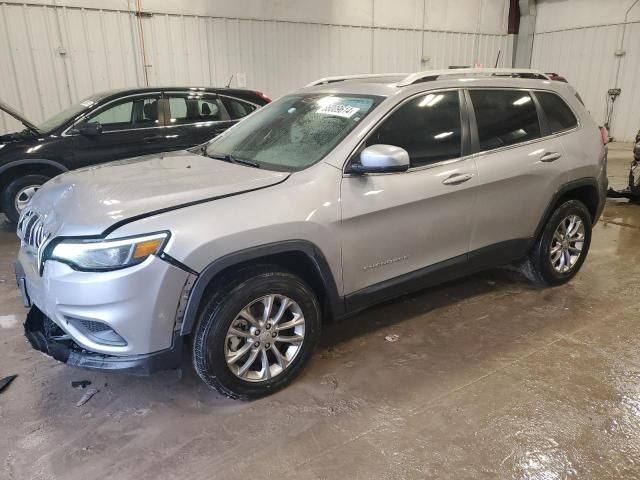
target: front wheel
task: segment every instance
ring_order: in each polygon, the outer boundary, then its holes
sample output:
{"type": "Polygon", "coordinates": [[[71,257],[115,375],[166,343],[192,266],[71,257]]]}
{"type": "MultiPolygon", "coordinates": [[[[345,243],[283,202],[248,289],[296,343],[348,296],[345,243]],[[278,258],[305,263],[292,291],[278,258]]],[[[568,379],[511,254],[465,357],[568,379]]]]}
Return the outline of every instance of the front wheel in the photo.
{"type": "Polygon", "coordinates": [[[17,178],[9,182],[0,195],[0,201],[3,211],[10,222],[17,223],[21,213],[29,204],[33,196],[40,187],[51,178],[40,174],[29,174],[17,178]]]}
{"type": "Polygon", "coordinates": [[[583,264],[590,246],[592,230],[592,223],[591,216],[585,205],[577,200],[568,200],[557,207],[548,220],[522,267],[522,271],[533,283],[543,286],[551,286],[563,284],[575,276],[583,264]]]}
{"type": "Polygon", "coordinates": [[[300,278],[290,273],[265,267],[245,271],[225,281],[227,288],[214,294],[208,305],[204,308],[195,331],[193,345],[193,361],[196,372],[205,383],[228,397],[245,400],[268,395],[287,385],[300,372],[311,356],[319,337],[321,316],[317,298],[309,286],[300,278]]]}

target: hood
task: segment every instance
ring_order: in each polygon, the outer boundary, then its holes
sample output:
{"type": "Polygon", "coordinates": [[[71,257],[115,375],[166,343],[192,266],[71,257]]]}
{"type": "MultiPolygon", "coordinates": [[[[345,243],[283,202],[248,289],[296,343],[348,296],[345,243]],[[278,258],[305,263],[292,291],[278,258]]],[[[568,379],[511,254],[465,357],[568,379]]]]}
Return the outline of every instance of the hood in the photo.
{"type": "Polygon", "coordinates": [[[29,129],[39,133],[39,131],[37,127],[11,106],[1,100],[0,101],[0,109],[13,117],[20,122],[29,129]]]}
{"type": "Polygon", "coordinates": [[[184,151],[139,157],[101,165],[65,173],[46,183],[33,197],[30,208],[43,218],[45,231],[52,236],[98,235],[116,224],[148,215],[174,209],[271,186],[283,181],[291,174],[284,172],[268,171],[209,158],[184,151]]]}

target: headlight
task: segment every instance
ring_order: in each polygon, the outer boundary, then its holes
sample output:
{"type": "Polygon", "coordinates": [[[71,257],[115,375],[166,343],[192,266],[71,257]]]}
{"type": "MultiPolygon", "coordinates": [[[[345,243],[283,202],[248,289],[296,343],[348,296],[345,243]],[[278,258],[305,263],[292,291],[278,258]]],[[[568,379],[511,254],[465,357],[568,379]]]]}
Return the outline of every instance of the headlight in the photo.
{"type": "Polygon", "coordinates": [[[88,240],[66,239],[59,242],[50,250],[50,254],[44,256],[44,260],[56,260],[68,264],[77,270],[98,271],[121,269],[141,263],[150,256],[160,254],[169,236],[168,232],[147,235],[113,240],[88,240]]]}

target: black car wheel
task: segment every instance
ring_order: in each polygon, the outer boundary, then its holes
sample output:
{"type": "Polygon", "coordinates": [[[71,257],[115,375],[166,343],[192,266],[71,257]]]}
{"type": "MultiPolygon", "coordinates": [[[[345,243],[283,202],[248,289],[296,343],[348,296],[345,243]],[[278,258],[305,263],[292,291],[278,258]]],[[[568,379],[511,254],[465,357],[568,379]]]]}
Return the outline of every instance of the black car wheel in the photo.
{"type": "Polygon", "coordinates": [[[563,284],[575,276],[583,264],[590,246],[592,230],[592,221],[590,213],[582,202],[575,200],[569,200],[559,205],[551,215],[521,268],[526,277],[534,283],[543,286],[553,286],[563,284]]]}
{"type": "Polygon", "coordinates": [[[9,182],[0,195],[0,201],[3,211],[10,222],[17,223],[21,212],[29,203],[32,197],[39,188],[51,178],[40,174],[30,174],[19,177],[9,182]]]}
{"type": "Polygon", "coordinates": [[[316,296],[310,287],[297,276],[274,267],[265,266],[242,271],[220,283],[224,288],[215,293],[202,312],[193,338],[193,361],[195,369],[205,383],[230,398],[246,400],[265,396],[286,386],[298,375],[311,356],[320,334],[320,309],[316,296]]]}

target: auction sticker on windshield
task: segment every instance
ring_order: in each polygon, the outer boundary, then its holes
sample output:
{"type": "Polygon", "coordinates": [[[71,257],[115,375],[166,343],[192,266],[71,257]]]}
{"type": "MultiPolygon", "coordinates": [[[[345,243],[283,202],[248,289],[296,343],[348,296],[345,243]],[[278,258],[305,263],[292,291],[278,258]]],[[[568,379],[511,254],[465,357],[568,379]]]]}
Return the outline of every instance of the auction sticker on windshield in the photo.
{"type": "Polygon", "coordinates": [[[337,116],[345,118],[350,118],[361,109],[356,107],[339,103],[331,103],[333,104],[326,105],[317,110],[316,113],[318,113],[337,116]]]}

